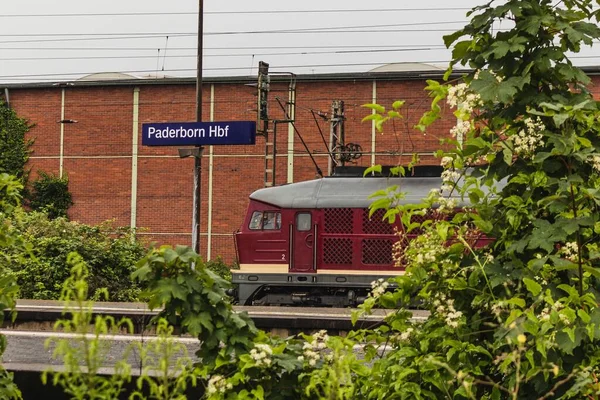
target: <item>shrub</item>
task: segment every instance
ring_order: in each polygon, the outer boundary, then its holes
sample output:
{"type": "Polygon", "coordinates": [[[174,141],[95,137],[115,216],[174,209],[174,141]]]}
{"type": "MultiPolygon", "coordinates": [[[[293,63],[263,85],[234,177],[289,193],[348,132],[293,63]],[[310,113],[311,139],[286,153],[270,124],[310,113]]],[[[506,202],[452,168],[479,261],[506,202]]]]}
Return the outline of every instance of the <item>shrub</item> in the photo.
{"type": "Polygon", "coordinates": [[[45,211],[51,219],[59,217],[66,217],[68,208],[73,204],[71,193],[68,190],[68,186],[69,180],[67,176],[60,177],[40,171],[39,176],[32,184],[31,191],[29,195],[29,205],[33,210],[40,211],[45,211]]]}
{"type": "Polygon", "coordinates": [[[52,219],[46,213],[34,211],[27,213],[22,212],[13,222],[15,227],[33,247],[35,258],[28,258],[12,264],[12,268],[17,275],[18,282],[21,288],[21,297],[36,299],[59,299],[62,282],[70,276],[66,264],[68,253],[77,252],[87,264],[90,271],[89,282],[91,295],[102,288],[106,288],[110,294],[108,301],[133,301],[138,299],[139,287],[131,281],[130,275],[135,269],[135,264],[146,252],[145,246],[135,239],[130,229],[115,228],[110,221],[97,226],[92,226],[70,221],[63,217],[52,219]]]}
{"type": "Polygon", "coordinates": [[[220,277],[230,282],[232,277],[231,269],[236,269],[235,266],[231,266],[225,263],[220,256],[215,259],[210,260],[205,263],[205,267],[210,270],[216,274],[220,277]]]}

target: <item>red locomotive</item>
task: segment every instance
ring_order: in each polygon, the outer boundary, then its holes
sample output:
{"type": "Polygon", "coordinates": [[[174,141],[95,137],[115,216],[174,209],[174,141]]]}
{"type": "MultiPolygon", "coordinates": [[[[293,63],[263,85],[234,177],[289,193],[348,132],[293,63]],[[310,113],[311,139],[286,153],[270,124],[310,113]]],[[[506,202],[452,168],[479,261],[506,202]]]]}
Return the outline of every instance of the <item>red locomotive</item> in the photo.
{"type": "Polygon", "coordinates": [[[240,305],[316,305],[342,307],[354,306],[365,299],[374,280],[402,274],[403,268],[394,267],[392,248],[398,237],[394,232],[400,223],[394,225],[382,220],[383,213],[377,212],[369,219],[370,194],[397,184],[406,195],[401,201],[405,203],[419,203],[434,188],[440,188],[442,183],[439,177],[381,178],[369,177],[329,177],[258,190],[250,195],[250,203],[242,227],[235,235],[235,239],[240,269],[233,271],[233,283],[238,285],[237,296],[240,305]]]}

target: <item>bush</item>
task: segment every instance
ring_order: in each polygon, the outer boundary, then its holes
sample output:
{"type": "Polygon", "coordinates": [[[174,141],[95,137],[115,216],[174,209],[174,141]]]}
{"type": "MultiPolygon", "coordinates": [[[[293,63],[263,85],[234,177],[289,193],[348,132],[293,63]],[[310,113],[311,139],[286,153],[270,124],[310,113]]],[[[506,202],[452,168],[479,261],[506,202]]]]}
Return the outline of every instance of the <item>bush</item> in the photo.
{"type": "Polygon", "coordinates": [[[205,263],[205,267],[213,272],[222,278],[230,282],[231,282],[232,276],[231,269],[237,269],[236,266],[231,266],[225,263],[220,256],[215,259],[213,259],[205,263]]]}
{"type": "Polygon", "coordinates": [[[68,176],[60,177],[40,171],[39,176],[32,184],[31,192],[29,195],[29,206],[36,211],[45,211],[51,219],[59,217],[67,217],[67,210],[73,203],[71,194],[68,190],[68,185],[69,181],[68,176]]]}
{"type": "Polygon", "coordinates": [[[52,219],[46,213],[34,211],[27,213],[21,211],[19,216],[13,220],[14,228],[32,245],[35,258],[27,258],[12,264],[12,268],[16,275],[21,289],[21,297],[33,299],[59,299],[62,284],[69,275],[66,261],[69,253],[74,252],[80,254],[89,267],[90,273],[89,279],[90,291],[92,295],[100,288],[107,288],[110,301],[134,301],[138,299],[139,287],[131,281],[130,275],[135,269],[135,264],[146,252],[145,246],[135,239],[129,228],[115,228],[110,221],[97,226],[92,226],[70,221],[63,217],[52,219]]]}

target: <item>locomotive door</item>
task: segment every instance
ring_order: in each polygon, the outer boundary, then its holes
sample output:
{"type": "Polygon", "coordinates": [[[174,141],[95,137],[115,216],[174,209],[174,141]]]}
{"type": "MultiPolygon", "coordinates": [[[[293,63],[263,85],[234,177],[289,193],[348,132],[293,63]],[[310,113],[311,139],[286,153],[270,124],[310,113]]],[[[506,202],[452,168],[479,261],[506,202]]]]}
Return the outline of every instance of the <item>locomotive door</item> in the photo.
{"type": "Polygon", "coordinates": [[[316,240],[317,226],[313,224],[312,212],[299,212],[295,214],[294,223],[291,227],[291,231],[292,262],[290,272],[311,272],[315,270],[316,266],[316,240]]]}

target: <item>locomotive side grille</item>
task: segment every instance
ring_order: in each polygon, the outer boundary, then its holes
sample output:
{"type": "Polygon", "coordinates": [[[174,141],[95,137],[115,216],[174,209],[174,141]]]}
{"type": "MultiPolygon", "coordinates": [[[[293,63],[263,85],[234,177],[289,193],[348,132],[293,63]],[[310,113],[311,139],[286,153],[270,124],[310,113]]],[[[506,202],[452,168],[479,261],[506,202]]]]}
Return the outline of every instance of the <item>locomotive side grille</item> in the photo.
{"type": "MultiPolygon", "coordinates": [[[[422,215],[424,216],[418,215],[412,215],[411,218],[411,223],[422,223],[426,220],[431,218],[431,216],[429,215],[422,215]]],[[[411,234],[418,235],[423,233],[422,229],[420,228],[416,228],[418,229],[414,229],[409,233],[411,234]]]]}
{"type": "Polygon", "coordinates": [[[331,209],[325,209],[324,228],[324,232],[327,233],[350,234],[353,233],[353,209],[349,208],[333,208],[331,209]]]}
{"type": "Polygon", "coordinates": [[[362,216],[362,227],[363,233],[370,234],[393,234],[393,226],[386,220],[382,219],[386,211],[387,210],[382,209],[376,210],[369,219],[369,209],[364,209],[362,216]]]}
{"type": "Polygon", "coordinates": [[[324,264],[333,265],[352,265],[352,240],[347,238],[324,238],[323,260],[324,264]]]}
{"type": "Polygon", "coordinates": [[[392,253],[392,249],[394,241],[391,239],[364,239],[362,242],[362,264],[389,265],[393,264],[392,253]]]}

